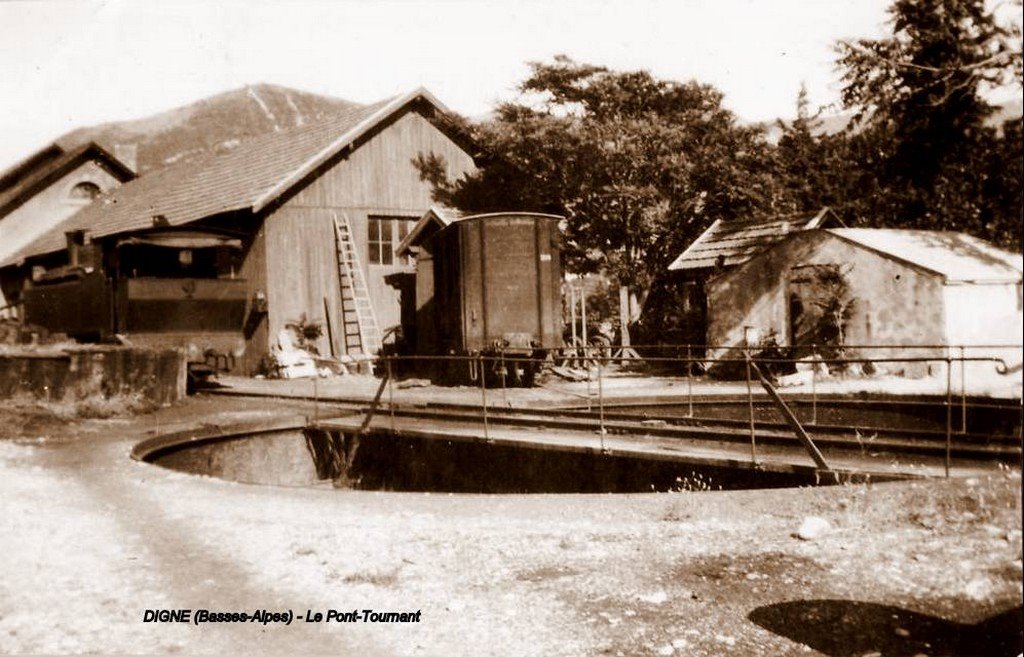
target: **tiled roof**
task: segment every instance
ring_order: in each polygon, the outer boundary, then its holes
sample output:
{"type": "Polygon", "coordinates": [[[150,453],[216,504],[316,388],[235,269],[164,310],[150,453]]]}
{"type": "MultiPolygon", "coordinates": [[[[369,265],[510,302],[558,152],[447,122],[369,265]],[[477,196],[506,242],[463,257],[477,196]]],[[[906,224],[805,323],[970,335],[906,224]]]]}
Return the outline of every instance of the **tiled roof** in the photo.
{"type": "Polygon", "coordinates": [[[712,268],[718,265],[729,267],[741,264],[783,239],[792,232],[821,227],[827,220],[840,225],[838,220],[829,208],[824,208],[814,216],[783,217],[766,220],[717,220],[674,261],[667,268],[672,271],[679,271],[712,268]]]}
{"type": "Polygon", "coordinates": [[[963,233],[938,231],[855,228],[840,228],[827,231],[837,236],[883,254],[893,259],[911,264],[944,277],[947,282],[976,282],[981,283],[1018,282],[1022,281],[1022,256],[1002,250],[987,242],[963,233]]]}
{"type": "Polygon", "coordinates": [[[265,135],[246,141],[227,153],[210,155],[173,165],[139,178],[101,197],[54,229],[0,264],[5,267],[30,257],[59,250],[65,245],[64,232],[85,229],[95,238],[144,229],[154,226],[154,217],[161,216],[169,226],[182,225],[228,211],[248,209],[257,212],[280,196],[320,165],[354,142],[359,137],[416,99],[423,98],[442,111],[448,111],[428,91],[419,89],[411,93],[371,105],[353,108],[324,121],[265,135]]]}

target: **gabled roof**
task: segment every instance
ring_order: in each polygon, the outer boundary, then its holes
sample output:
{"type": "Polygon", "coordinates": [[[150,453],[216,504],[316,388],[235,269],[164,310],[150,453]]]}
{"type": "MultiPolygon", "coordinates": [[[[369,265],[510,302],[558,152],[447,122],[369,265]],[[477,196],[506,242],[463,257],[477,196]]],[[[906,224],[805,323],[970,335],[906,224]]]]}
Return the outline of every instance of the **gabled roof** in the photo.
{"type": "Polygon", "coordinates": [[[319,167],[384,122],[417,101],[426,102],[439,112],[449,112],[429,91],[421,88],[401,96],[374,104],[350,109],[327,120],[261,136],[244,142],[227,153],[207,155],[196,160],[178,163],[139,178],[101,197],[54,229],[0,264],[4,266],[22,261],[26,258],[60,250],[65,244],[64,232],[77,229],[87,230],[95,238],[153,227],[154,217],[161,217],[161,225],[178,226],[226,212],[244,210],[259,212],[278,199],[319,167]]]}
{"type": "Polygon", "coordinates": [[[66,150],[57,143],[51,143],[10,166],[0,173],[0,194],[16,184],[35,169],[60,156],[66,150]]]}
{"type": "Polygon", "coordinates": [[[403,257],[407,256],[412,248],[417,246],[436,232],[464,216],[461,211],[442,206],[432,206],[417,222],[396,249],[396,255],[403,257]]]}
{"type": "Polygon", "coordinates": [[[110,172],[122,181],[130,180],[136,176],[123,162],[94,142],[90,142],[69,150],[65,150],[55,144],[42,149],[26,159],[10,168],[0,176],[0,219],[28,200],[36,193],[70,170],[85,161],[93,159],[101,161],[110,172]]]}
{"type": "Polygon", "coordinates": [[[842,228],[827,230],[832,234],[901,262],[907,263],[941,276],[949,283],[1007,283],[1021,282],[1024,256],[1005,251],[985,241],[963,233],[938,231],[857,228],[842,228]]]}
{"type": "Polygon", "coordinates": [[[667,267],[671,271],[708,269],[718,266],[730,267],[741,264],[783,239],[792,232],[813,229],[828,225],[842,226],[841,220],[826,206],[813,216],[806,215],[776,218],[769,220],[717,220],[675,260],[667,267]]]}

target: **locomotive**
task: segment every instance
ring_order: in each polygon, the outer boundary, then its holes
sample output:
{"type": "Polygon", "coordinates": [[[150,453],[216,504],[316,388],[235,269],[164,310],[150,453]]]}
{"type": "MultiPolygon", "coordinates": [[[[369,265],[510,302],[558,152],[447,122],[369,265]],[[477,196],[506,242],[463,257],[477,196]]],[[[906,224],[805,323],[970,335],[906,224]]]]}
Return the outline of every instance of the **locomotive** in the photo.
{"type": "Polygon", "coordinates": [[[215,372],[231,370],[245,348],[243,329],[247,304],[247,281],[234,277],[241,240],[236,236],[212,230],[188,230],[165,228],[98,243],[86,243],[83,231],[67,233],[67,265],[34,272],[32,283],[22,293],[25,323],[85,342],[107,342],[121,338],[138,347],[181,348],[186,351],[192,383],[215,372]]]}

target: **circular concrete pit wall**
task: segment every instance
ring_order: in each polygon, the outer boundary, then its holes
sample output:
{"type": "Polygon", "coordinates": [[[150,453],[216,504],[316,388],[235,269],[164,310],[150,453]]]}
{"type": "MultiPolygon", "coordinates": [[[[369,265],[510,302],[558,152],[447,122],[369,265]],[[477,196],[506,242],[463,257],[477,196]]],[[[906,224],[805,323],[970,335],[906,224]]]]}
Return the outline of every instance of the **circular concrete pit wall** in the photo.
{"type": "Polygon", "coordinates": [[[288,486],[309,486],[331,484],[342,489],[509,494],[538,493],[615,493],[690,490],[694,491],[811,485],[817,483],[809,476],[737,469],[697,467],[685,463],[604,455],[589,451],[565,452],[472,442],[393,435],[382,433],[358,437],[296,425],[215,433],[179,434],[152,439],[139,444],[133,453],[134,458],[178,471],[252,484],[288,486]]]}
{"type": "Polygon", "coordinates": [[[145,460],[169,469],[245,483],[288,486],[309,486],[321,481],[315,464],[306,445],[306,440],[300,427],[253,434],[192,442],[158,452],[145,460]]]}

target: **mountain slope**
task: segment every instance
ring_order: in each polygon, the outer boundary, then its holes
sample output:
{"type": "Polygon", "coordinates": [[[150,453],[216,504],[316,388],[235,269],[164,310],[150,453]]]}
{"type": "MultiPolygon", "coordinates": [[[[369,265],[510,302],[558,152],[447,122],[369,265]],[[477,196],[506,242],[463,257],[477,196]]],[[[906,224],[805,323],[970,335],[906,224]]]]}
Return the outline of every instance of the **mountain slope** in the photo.
{"type": "Polygon", "coordinates": [[[222,93],[185,106],[140,119],[102,124],[78,129],[61,137],[56,142],[65,148],[72,148],[88,141],[95,141],[112,153],[118,145],[136,148],[136,168],[140,175],[183,159],[189,159],[205,153],[228,150],[241,141],[251,137],[322,119],[359,105],[348,101],[268,84],[257,84],[222,93]]]}

